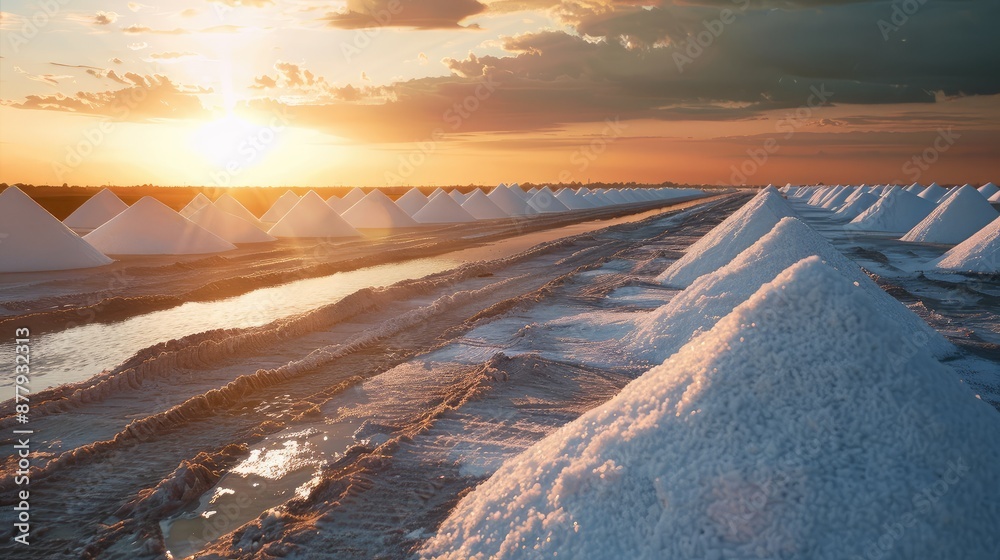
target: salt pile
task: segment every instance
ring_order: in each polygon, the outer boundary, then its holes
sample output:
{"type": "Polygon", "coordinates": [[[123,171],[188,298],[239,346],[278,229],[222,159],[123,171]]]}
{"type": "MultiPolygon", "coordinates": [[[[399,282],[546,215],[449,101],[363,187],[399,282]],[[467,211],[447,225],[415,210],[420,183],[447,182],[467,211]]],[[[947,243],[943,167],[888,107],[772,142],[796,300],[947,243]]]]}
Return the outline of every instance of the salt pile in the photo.
{"type": "Polygon", "coordinates": [[[811,206],[818,206],[824,198],[830,194],[835,187],[821,187],[816,189],[806,203],[811,206]]]}
{"type": "Polygon", "coordinates": [[[299,198],[296,194],[291,191],[287,191],[276,200],[265,214],[261,216],[260,221],[270,223],[276,223],[298,202],[299,198]]]}
{"type": "Polygon", "coordinates": [[[952,248],[941,257],[931,263],[931,267],[942,270],[991,274],[1000,274],[1000,218],[998,218],[961,243],[952,248]]]}
{"type": "Polygon", "coordinates": [[[102,252],[111,255],[178,255],[215,253],[236,249],[235,245],[194,223],[152,197],[146,195],[122,213],[85,236],[85,240],[102,252]]]}
{"type": "Polygon", "coordinates": [[[413,215],[413,219],[417,222],[424,224],[459,223],[475,221],[475,218],[458,204],[453,198],[442,192],[436,196],[432,196],[428,201],[429,202],[413,215]]]}
{"type": "Polygon", "coordinates": [[[568,188],[564,188],[555,194],[556,199],[558,200],[570,210],[580,210],[593,208],[597,205],[585,198],[583,194],[578,193],[568,188]]]}
{"type": "Polygon", "coordinates": [[[238,201],[227,193],[223,193],[214,203],[216,206],[225,211],[249,222],[262,229],[264,227],[254,214],[253,214],[238,201]]]}
{"type": "Polygon", "coordinates": [[[936,208],[934,203],[901,189],[894,189],[885,194],[874,204],[843,227],[850,230],[901,233],[908,231],[925,218],[936,208]]]}
{"type": "Polygon", "coordinates": [[[994,203],[1000,203],[1000,191],[989,198],[989,202],[994,203]]]}
{"type": "Polygon", "coordinates": [[[614,204],[625,204],[629,202],[623,195],[617,191],[613,189],[608,189],[601,193],[610,201],[614,204]]]}
{"type": "Polygon", "coordinates": [[[411,188],[395,201],[396,204],[410,216],[411,216],[415,213],[427,203],[427,198],[418,188],[411,188]]]}
{"type": "Polygon", "coordinates": [[[630,354],[649,362],[660,363],[678,350],[694,336],[708,329],[746,300],[762,285],[768,282],[788,267],[807,257],[817,256],[826,264],[839,272],[850,282],[866,291],[881,314],[907,329],[915,342],[939,358],[954,354],[955,348],[918,316],[883,290],[863,272],[859,266],[845,256],[816,231],[795,218],[785,217],[769,232],[727,264],[714,272],[701,276],[668,303],[649,313],[637,322],[637,328],[625,338],[625,346],[630,354]]]}
{"type": "Polygon", "coordinates": [[[188,218],[196,212],[205,206],[212,203],[210,199],[202,193],[198,193],[179,213],[184,217],[188,218]]]}
{"type": "Polygon", "coordinates": [[[344,200],[334,195],[326,200],[327,205],[340,215],[349,209],[353,205],[347,204],[344,200]]]}
{"type": "Polygon", "coordinates": [[[246,220],[222,210],[213,204],[208,204],[190,216],[189,219],[203,228],[223,239],[233,244],[250,243],[258,243],[276,241],[273,237],[246,220]]]}
{"type": "Polygon", "coordinates": [[[86,201],[63,221],[67,227],[78,230],[89,230],[96,229],[129,207],[110,190],[105,188],[86,201]]]}
{"type": "Polygon", "coordinates": [[[540,213],[550,213],[565,212],[569,210],[564,204],[557,199],[551,191],[547,188],[537,191],[527,202],[530,207],[540,213]]]}
{"type": "Polygon", "coordinates": [[[506,218],[510,216],[506,213],[492,201],[479,189],[475,189],[461,207],[478,220],[497,219],[506,218]]]}
{"type": "Polygon", "coordinates": [[[926,188],[916,182],[903,189],[914,194],[919,195],[926,188]]]}
{"type": "Polygon", "coordinates": [[[991,182],[983,185],[977,189],[979,193],[988,199],[1000,192],[1000,188],[991,182]]]}
{"type": "Polygon", "coordinates": [[[838,190],[832,195],[825,198],[820,206],[822,208],[832,210],[844,203],[849,196],[853,193],[853,189],[843,187],[838,190]]]}
{"type": "Polygon", "coordinates": [[[513,188],[505,187],[501,184],[487,195],[489,199],[503,211],[510,216],[525,216],[538,213],[529,206],[525,200],[515,193],[513,188]]]}
{"type": "Polygon", "coordinates": [[[342,218],[352,226],[356,228],[366,228],[389,229],[415,227],[419,225],[416,221],[400,208],[387,196],[380,189],[374,189],[352,207],[341,214],[342,218]]]}
{"type": "Polygon", "coordinates": [[[901,241],[947,244],[959,244],[995,220],[1000,215],[972,186],[964,186],[958,189],[904,236],[901,241]]]}
{"type": "Polygon", "coordinates": [[[835,559],[867,557],[894,558],[991,558],[1000,547],[1000,487],[995,483],[1000,456],[1000,416],[959,381],[957,374],[918,348],[910,355],[886,351],[907,346],[911,334],[875,310],[869,295],[812,256],[787,269],[709,331],[627,386],[617,396],[551,434],[511,460],[459,502],[419,555],[438,558],[792,558],[835,559]]]}
{"type": "Polygon", "coordinates": [[[9,187],[0,194],[0,273],[30,272],[64,270],[95,267],[114,262],[82,239],[17,187],[9,187]]]}
{"type": "Polygon", "coordinates": [[[940,186],[935,182],[918,194],[919,197],[929,201],[936,202],[948,193],[948,190],[940,186]]]}
{"type": "Polygon", "coordinates": [[[361,200],[365,196],[365,192],[361,189],[355,186],[349,193],[342,198],[343,202],[346,206],[345,210],[349,208],[361,200]]]}
{"type": "Polygon", "coordinates": [[[456,189],[448,193],[459,205],[463,204],[467,198],[468,195],[463,194],[456,189]]]}
{"type": "Polygon", "coordinates": [[[507,186],[508,190],[526,202],[530,197],[519,185],[518,183],[513,183],[507,186]]]}
{"type": "Polygon", "coordinates": [[[847,219],[852,220],[869,208],[878,202],[879,198],[871,193],[863,192],[851,201],[846,203],[833,215],[838,219],[847,219]]]}
{"type": "Polygon", "coordinates": [[[783,218],[793,216],[794,212],[775,189],[765,188],[750,201],[689,247],[683,257],[676,261],[663,273],[656,280],[668,286],[685,287],[689,285],[698,277],[714,271],[730,262],[739,254],[765,235],[783,218]]]}
{"type": "Polygon", "coordinates": [[[268,232],[272,236],[280,238],[354,237],[360,236],[359,232],[347,222],[314,191],[309,191],[268,232]]]}

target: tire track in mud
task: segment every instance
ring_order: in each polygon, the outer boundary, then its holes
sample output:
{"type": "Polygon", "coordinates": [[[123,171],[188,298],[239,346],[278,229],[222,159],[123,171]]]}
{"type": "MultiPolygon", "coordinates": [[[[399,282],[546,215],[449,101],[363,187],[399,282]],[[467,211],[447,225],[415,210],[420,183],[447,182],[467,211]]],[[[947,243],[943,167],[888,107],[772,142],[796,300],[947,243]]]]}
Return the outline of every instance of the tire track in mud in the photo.
{"type": "MultiPolygon", "coordinates": [[[[39,484],[60,487],[73,483],[75,475],[103,468],[108,460],[117,467],[126,456],[153,473],[140,480],[127,480],[132,473],[125,469],[119,488],[90,507],[111,506],[123,515],[91,543],[88,555],[119,549],[122,541],[146,543],[141,551],[130,547],[126,556],[142,553],[157,556],[163,543],[154,522],[191,502],[212,486],[224,470],[248,446],[288,424],[309,418],[322,404],[346,388],[389,369],[434,345],[433,332],[415,341],[409,351],[389,361],[379,360],[385,338],[410,326],[425,323],[430,316],[458,312],[463,304],[486,307],[441,327],[439,338],[451,339],[481,323],[541,300],[562,282],[582,270],[592,269],[625,249],[649,242],[623,239],[605,240],[593,232],[543,245],[511,258],[465,266],[455,272],[404,282],[383,290],[400,290],[383,304],[429,293],[563,249],[574,249],[577,243],[595,243],[599,245],[577,249],[557,261],[571,271],[530,292],[500,300],[494,307],[483,301],[487,288],[443,297],[413,314],[378,334],[370,334],[335,348],[323,348],[283,368],[259,371],[192,398],[164,412],[136,420],[112,438],[64,452],[37,472],[39,484]],[[251,410],[240,410],[240,404],[290,380],[313,372],[331,363],[353,358],[370,365],[364,375],[347,378],[340,383],[300,399],[283,414],[260,422],[251,410]],[[218,418],[221,413],[233,425],[201,438],[189,449],[162,454],[154,447],[180,445],[189,439],[180,428],[218,418]],[[173,467],[162,468],[171,458],[173,467]],[[131,506],[121,505],[128,496],[131,506]],[[438,309],[427,314],[436,303],[438,309]],[[168,473],[156,477],[155,471],[168,473]]],[[[186,364],[201,367],[254,349],[233,344],[240,336],[259,335],[258,329],[213,331],[207,340],[183,340],[157,345],[155,359],[137,356],[101,379],[100,384],[114,379],[131,390],[141,390],[141,383],[135,386],[137,367],[152,375],[173,375],[186,364]],[[177,361],[181,355],[192,362],[177,361]]],[[[271,325],[276,343],[330,326],[329,317],[321,321],[316,313],[331,312],[326,308],[271,325]],[[304,326],[300,331],[288,327],[287,322],[304,326]]],[[[75,407],[100,402],[100,391],[83,399],[84,392],[75,407]]],[[[609,227],[614,232],[640,229],[644,222],[609,227]]],[[[518,282],[517,277],[488,285],[493,291],[518,282]]],[[[350,317],[370,312],[372,308],[360,305],[350,317]]],[[[91,387],[74,387],[72,391],[86,391],[91,387]]],[[[342,308],[360,304],[348,301],[342,308]]],[[[646,222],[663,219],[663,214],[646,222]]]]}

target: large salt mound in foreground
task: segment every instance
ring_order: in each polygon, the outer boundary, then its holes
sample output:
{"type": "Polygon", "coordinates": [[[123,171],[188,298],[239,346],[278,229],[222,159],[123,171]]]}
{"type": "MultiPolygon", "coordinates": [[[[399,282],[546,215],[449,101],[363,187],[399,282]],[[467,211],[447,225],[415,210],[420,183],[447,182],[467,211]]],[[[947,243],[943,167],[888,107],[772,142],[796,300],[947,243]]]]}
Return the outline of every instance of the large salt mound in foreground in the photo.
{"type": "Polygon", "coordinates": [[[935,204],[904,190],[894,189],[884,195],[874,204],[855,218],[849,223],[845,225],[845,229],[853,230],[896,233],[903,233],[908,231],[935,210],[935,204]]]}
{"type": "Polygon", "coordinates": [[[779,558],[840,559],[877,556],[883,560],[921,558],[993,558],[1000,545],[1000,487],[996,483],[1000,453],[1000,417],[992,407],[976,398],[953,371],[919,349],[909,356],[891,351],[906,345],[910,332],[880,315],[867,294],[813,256],[787,269],[705,334],[627,386],[621,393],[504,463],[492,477],[462,499],[420,553],[425,558],[779,558]]]}
{"type": "Polygon", "coordinates": [[[938,259],[932,262],[931,266],[941,270],[995,274],[1000,273],[1000,218],[996,218],[988,225],[961,243],[951,249],[938,259]]]}
{"type": "Polygon", "coordinates": [[[66,226],[78,230],[92,230],[102,225],[128,208],[129,207],[112,192],[105,188],[86,201],[63,221],[66,226]]]}
{"type": "Polygon", "coordinates": [[[777,191],[772,188],[765,188],[750,201],[689,247],[684,256],[673,264],[656,279],[660,282],[668,286],[684,287],[689,285],[698,277],[714,271],[728,263],[768,232],[783,218],[795,214],[777,191]]]}
{"type": "Polygon", "coordinates": [[[94,267],[109,264],[113,261],[82,239],[17,187],[9,187],[0,194],[0,273],[29,272],[63,270],[94,267]]]}
{"type": "Polygon", "coordinates": [[[769,232],[726,265],[697,279],[687,288],[668,302],[639,320],[634,331],[625,337],[624,344],[629,354],[651,363],[660,363],[678,350],[693,337],[710,328],[783,270],[807,257],[817,256],[851,282],[868,292],[880,313],[913,333],[909,346],[919,345],[939,358],[955,353],[955,347],[919,317],[883,290],[863,272],[857,264],[845,256],[820,234],[796,218],[785,217],[769,232]]]}
{"type": "Polygon", "coordinates": [[[280,238],[309,238],[332,237],[359,237],[360,233],[348,223],[314,191],[310,191],[267,232],[272,236],[280,238]]]}
{"type": "Polygon", "coordinates": [[[246,220],[226,212],[212,204],[208,204],[193,214],[188,218],[193,222],[230,243],[238,244],[245,243],[257,243],[275,241],[276,239],[246,220]]]}
{"type": "Polygon", "coordinates": [[[146,195],[125,211],[82,238],[99,250],[110,255],[176,255],[216,253],[236,249],[234,245],[189,220],[152,197],[146,195]]]}
{"type": "Polygon", "coordinates": [[[946,244],[958,244],[988,225],[1000,215],[983,196],[970,186],[963,186],[953,193],[925,218],[900,239],[904,241],[946,244]]]}
{"type": "Polygon", "coordinates": [[[356,228],[389,229],[416,227],[420,225],[379,189],[375,189],[350,208],[342,213],[341,217],[351,225],[356,228]]]}
{"type": "Polygon", "coordinates": [[[270,223],[277,223],[298,201],[300,197],[291,191],[285,191],[261,217],[259,221],[270,223]]]}

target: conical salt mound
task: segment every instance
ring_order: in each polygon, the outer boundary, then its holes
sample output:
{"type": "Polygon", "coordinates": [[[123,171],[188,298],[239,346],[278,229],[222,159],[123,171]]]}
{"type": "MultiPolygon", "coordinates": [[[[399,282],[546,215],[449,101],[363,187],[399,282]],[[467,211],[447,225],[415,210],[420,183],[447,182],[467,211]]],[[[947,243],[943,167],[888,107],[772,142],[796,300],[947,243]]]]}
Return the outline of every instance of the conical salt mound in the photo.
{"type": "Polygon", "coordinates": [[[349,193],[342,198],[344,205],[349,208],[361,200],[365,196],[365,192],[361,189],[355,186],[349,193]]]}
{"type": "Polygon", "coordinates": [[[986,183],[976,190],[987,199],[1000,192],[1000,188],[998,188],[995,184],[991,183],[986,183]]]}
{"type": "Polygon", "coordinates": [[[990,197],[988,200],[992,203],[1000,203],[1000,192],[998,192],[990,197]]]}
{"type": "Polygon", "coordinates": [[[850,230],[896,233],[902,233],[911,229],[935,209],[935,204],[901,189],[895,189],[882,196],[877,202],[860,214],[844,227],[850,230]]]}
{"type": "Polygon", "coordinates": [[[602,193],[606,198],[616,205],[625,204],[629,202],[622,194],[615,189],[610,189],[602,193]]]}
{"type": "Polygon", "coordinates": [[[247,209],[238,201],[227,193],[224,193],[213,203],[222,210],[241,218],[253,224],[257,227],[263,229],[263,224],[258,220],[256,216],[247,209]]]}
{"type": "Polygon", "coordinates": [[[904,241],[945,244],[959,244],[995,220],[1000,214],[972,186],[963,186],[950,196],[925,218],[900,239],[904,241]]]}
{"type": "Polygon", "coordinates": [[[427,198],[418,188],[411,188],[394,202],[411,217],[427,203],[427,198]]]}
{"type": "Polygon", "coordinates": [[[209,198],[202,193],[198,193],[179,213],[184,217],[188,218],[196,212],[212,202],[209,198]]]}
{"type": "Polygon", "coordinates": [[[479,189],[475,189],[461,207],[478,220],[499,219],[510,217],[506,213],[495,204],[479,189]]]}
{"type": "Polygon", "coordinates": [[[906,329],[879,314],[867,294],[813,256],[790,267],[717,324],[666,361],[626,386],[617,396],[552,433],[512,459],[460,501],[418,554],[424,558],[806,558],[819,560],[870,557],[874,549],[882,559],[937,558],[993,558],[1000,545],[1000,485],[995,484],[1000,455],[1000,415],[961,383],[956,373],[916,347],[911,354],[888,350],[914,346],[906,329]]]}
{"type": "Polygon", "coordinates": [[[359,237],[360,233],[348,223],[314,191],[310,191],[267,232],[272,236],[280,238],[309,238],[332,237],[359,237]]]}
{"type": "Polygon", "coordinates": [[[914,194],[919,195],[926,188],[916,182],[903,189],[914,194]]]}
{"type": "Polygon", "coordinates": [[[565,212],[569,210],[566,206],[559,201],[549,190],[539,190],[527,201],[529,206],[540,213],[550,213],[565,212]]]}
{"type": "Polygon", "coordinates": [[[210,232],[227,241],[234,244],[251,243],[258,243],[276,241],[273,237],[246,220],[222,210],[213,204],[208,204],[190,216],[189,219],[210,232]]]}
{"type": "Polygon", "coordinates": [[[678,287],[687,287],[698,277],[716,270],[727,264],[743,251],[769,232],[782,218],[794,216],[794,212],[775,189],[764,189],[745,205],[689,247],[683,257],[671,265],[657,280],[666,285],[678,287]]]}
{"type": "Polygon", "coordinates": [[[651,363],[660,363],[678,350],[694,336],[712,327],[716,322],[750,297],[756,290],[793,264],[807,257],[817,256],[847,279],[867,292],[882,315],[889,318],[912,333],[914,342],[943,358],[956,352],[954,346],[909,309],[885,292],[861,270],[859,266],[841,253],[822,236],[796,218],[785,217],[769,232],[727,264],[714,272],[702,276],[667,303],[639,320],[635,331],[626,337],[625,344],[628,353],[651,363]]]}
{"type": "Polygon", "coordinates": [[[355,228],[390,229],[416,227],[420,225],[379,189],[375,189],[342,214],[342,218],[355,228]]]}
{"type": "Polygon", "coordinates": [[[593,208],[597,205],[596,204],[584,198],[584,195],[575,192],[568,188],[564,188],[557,192],[555,196],[558,200],[571,210],[581,210],[593,208]]]}
{"type": "Polygon", "coordinates": [[[506,213],[511,216],[524,216],[537,214],[537,211],[530,207],[524,199],[514,192],[511,187],[498,186],[487,195],[490,200],[506,213]]]}
{"type": "Polygon", "coordinates": [[[236,249],[234,245],[179,214],[154,198],[146,195],[125,211],[82,238],[104,253],[111,255],[176,255],[216,253],[236,249]]]}
{"type": "Polygon", "coordinates": [[[952,248],[941,257],[930,263],[930,268],[935,268],[939,270],[988,274],[1000,274],[1000,217],[989,224],[961,243],[952,248]]]}
{"type": "Polygon", "coordinates": [[[879,198],[871,193],[864,192],[843,206],[834,214],[834,218],[852,220],[869,208],[878,202],[879,198]]]}
{"type": "Polygon", "coordinates": [[[520,187],[518,183],[511,183],[507,188],[511,193],[517,196],[525,202],[532,196],[527,193],[520,187]]]}
{"type": "Polygon", "coordinates": [[[0,273],[30,272],[64,270],[95,267],[114,262],[82,239],[17,187],[9,187],[0,194],[0,273]]]}
{"type": "Polygon", "coordinates": [[[289,190],[284,193],[276,200],[265,214],[261,216],[260,221],[270,223],[276,223],[298,202],[299,198],[296,194],[289,190]]]}
{"type": "Polygon", "coordinates": [[[342,199],[335,195],[326,200],[327,205],[331,207],[334,211],[341,215],[345,212],[352,206],[347,203],[342,199]]]}
{"type": "Polygon", "coordinates": [[[808,199],[807,204],[811,206],[818,206],[824,198],[831,194],[835,189],[837,187],[821,187],[816,189],[810,198],[808,199]]]}
{"type": "Polygon", "coordinates": [[[477,220],[473,216],[459,205],[453,198],[442,192],[441,194],[433,196],[429,199],[428,203],[413,215],[413,219],[422,224],[432,224],[455,223],[471,222],[477,220]]]}
{"type": "Polygon", "coordinates": [[[917,195],[918,197],[935,202],[948,193],[948,190],[940,186],[936,183],[933,183],[917,195]]]}
{"type": "Polygon", "coordinates": [[[86,201],[63,221],[66,226],[76,230],[89,230],[96,229],[129,207],[112,192],[105,188],[86,201]]]}
{"type": "Polygon", "coordinates": [[[833,210],[845,202],[846,200],[854,191],[853,189],[847,187],[843,187],[833,195],[825,199],[820,207],[829,210],[833,210]]]}
{"type": "Polygon", "coordinates": [[[460,205],[464,203],[468,196],[468,195],[462,193],[456,189],[449,192],[448,195],[450,196],[460,205]]]}

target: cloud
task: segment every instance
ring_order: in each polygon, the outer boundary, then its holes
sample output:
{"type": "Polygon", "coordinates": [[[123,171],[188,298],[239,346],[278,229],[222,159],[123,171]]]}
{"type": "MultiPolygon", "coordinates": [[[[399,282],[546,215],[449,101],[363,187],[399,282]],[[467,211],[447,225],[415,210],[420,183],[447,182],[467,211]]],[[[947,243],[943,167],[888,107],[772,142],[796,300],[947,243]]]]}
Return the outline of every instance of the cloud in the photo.
{"type": "Polygon", "coordinates": [[[207,93],[211,90],[177,85],[163,75],[142,75],[131,73],[119,75],[110,70],[108,76],[127,86],[121,89],[99,92],[79,92],[71,96],[61,94],[47,95],[29,95],[21,102],[9,103],[12,107],[24,109],[46,110],[105,116],[119,120],[142,122],[158,119],[186,119],[206,117],[210,114],[202,105],[196,94],[207,93]]]}
{"type": "Polygon", "coordinates": [[[188,31],[183,29],[177,28],[170,30],[164,30],[154,29],[143,25],[133,24],[126,27],[122,28],[122,32],[129,34],[161,34],[176,35],[188,33],[188,31]]]}
{"type": "Polygon", "coordinates": [[[423,65],[427,65],[429,61],[427,56],[425,53],[421,52],[418,55],[418,64],[423,65]]]}
{"type": "Polygon", "coordinates": [[[191,17],[195,16],[200,13],[200,10],[199,10],[195,8],[189,8],[182,11],[181,11],[179,15],[183,17],[191,17]]]}
{"type": "Polygon", "coordinates": [[[117,13],[113,12],[108,12],[100,11],[94,16],[93,23],[100,25],[108,25],[115,22],[119,17],[117,13]]]}
{"type": "Polygon", "coordinates": [[[487,6],[476,0],[347,0],[345,11],[328,13],[320,20],[326,22],[328,26],[346,29],[357,29],[379,27],[404,27],[420,29],[442,29],[462,27],[459,22],[469,17],[484,12],[487,6]]]}
{"type": "Polygon", "coordinates": [[[128,9],[133,12],[137,12],[143,9],[143,8],[147,8],[148,6],[135,2],[128,2],[127,5],[128,9]]]}
{"type": "Polygon", "coordinates": [[[153,53],[149,55],[149,59],[161,62],[173,62],[184,59],[191,58],[201,58],[201,55],[191,52],[186,52],[169,51],[171,52],[153,53]]]}
{"type": "Polygon", "coordinates": [[[148,43],[144,42],[136,42],[134,43],[130,43],[128,46],[129,49],[134,50],[142,50],[148,47],[148,43]]]}
{"type": "Polygon", "coordinates": [[[273,0],[208,0],[211,2],[222,4],[231,7],[245,7],[260,8],[274,4],[273,0]]]}
{"type": "Polygon", "coordinates": [[[117,57],[112,57],[114,58],[109,59],[109,62],[116,64],[121,64],[123,63],[122,59],[121,59],[117,57]]]}
{"type": "Polygon", "coordinates": [[[59,85],[60,81],[70,79],[74,77],[70,75],[38,74],[33,74],[22,69],[18,66],[14,66],[13,70],[18,73],[24,75],[30,80],[42,82],[51,85],[59,85]]]}

